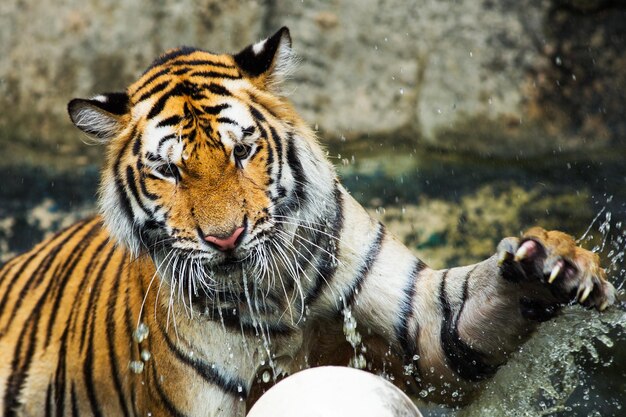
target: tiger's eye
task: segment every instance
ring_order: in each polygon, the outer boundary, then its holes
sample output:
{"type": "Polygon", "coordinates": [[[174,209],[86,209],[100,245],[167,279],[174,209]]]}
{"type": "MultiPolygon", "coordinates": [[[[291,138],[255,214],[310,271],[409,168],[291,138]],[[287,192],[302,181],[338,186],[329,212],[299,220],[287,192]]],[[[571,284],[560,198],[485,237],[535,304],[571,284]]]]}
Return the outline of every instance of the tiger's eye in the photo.
{"type": "Polygon", "coordinates": [[[164,164],[154,169],[158,172],[158,173],[164,177],[169,178],[173,178],[177,180],[177,181],[181,179],[180,173],[177,166],[174,164],[164,164]]]}
{"type": "Polygon", "coordinates": [[[233,154],[236,159],[240,160],[244,159],[248,157],[250,152],[251,147],[246,145],[240,144],[236,144],[233,150],[233,154]]]}

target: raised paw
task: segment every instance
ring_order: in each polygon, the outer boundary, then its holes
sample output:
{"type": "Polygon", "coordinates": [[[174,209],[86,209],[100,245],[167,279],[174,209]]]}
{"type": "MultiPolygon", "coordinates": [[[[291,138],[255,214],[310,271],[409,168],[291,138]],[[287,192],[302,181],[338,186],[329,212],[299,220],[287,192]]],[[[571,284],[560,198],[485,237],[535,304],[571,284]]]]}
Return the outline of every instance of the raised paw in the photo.
{"type": "Polygon", "coordinates": [[[599,255],[577,246],[573,237],[559,231],[547,231],[537,226],[528,230],[521,239],[509,238],[503,240],[498,247],[498,260],[503,278],[513,281],[539,281],[549,288],[550,292],[557,302],[563,303],[575,301],[589,308],[594,307],[602,311],[615,302],[616,293],[612,284],[606,280],[606,273],[600,265],[599,255]]]}

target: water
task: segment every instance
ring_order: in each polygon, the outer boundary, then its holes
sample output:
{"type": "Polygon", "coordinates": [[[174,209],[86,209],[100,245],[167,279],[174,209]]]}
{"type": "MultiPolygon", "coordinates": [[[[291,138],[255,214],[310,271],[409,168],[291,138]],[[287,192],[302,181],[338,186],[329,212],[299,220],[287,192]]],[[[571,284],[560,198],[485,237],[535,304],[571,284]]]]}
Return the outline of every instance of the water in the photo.
{"type": "Polygon", "coordinates": [[[616,342],[624,345],[626,314],[622,310],[612,309],[605,314],[591,313],[579,307],[568,309],[558,318],[541,326],[535,337],[523,346],[521,350],[489,383],[481,397],[469,407],[459,412],[447,414],[460,417],[473,416],[538,416],[561,415],[565,416],[584,415],[595,409],[605,415],[620,415],[621,403],[625,399],[616,397],[601,399],[601,404],[592,404],[591,395],[599,395],[594,384],[594,378],[586,372],[586,368],[616,366],[613,359],[600,353],[602,347],[612,350],[616,342]]]}

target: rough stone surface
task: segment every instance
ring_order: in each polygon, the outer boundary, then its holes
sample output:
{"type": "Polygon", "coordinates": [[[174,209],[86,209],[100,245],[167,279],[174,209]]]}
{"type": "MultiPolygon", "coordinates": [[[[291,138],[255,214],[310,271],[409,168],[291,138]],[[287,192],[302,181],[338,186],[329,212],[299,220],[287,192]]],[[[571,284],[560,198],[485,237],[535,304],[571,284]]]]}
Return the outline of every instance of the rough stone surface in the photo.
{"type": "MultiPolygon", "coordinates": [[[[42,7],[36,0],[5,0],[0,6],[0,121],[0,142],[20,160],[42,163],[42,155],[30,156],[31,148],[54,154],[76,154],[85,152],[66,116],[65,105],[70,98],[123,88],[140,74],[153,58],[166,49],[186,43],[218,51],[234,51],[273,32],[282,25],[289,25],[302,64],[291,84],[290,93],[300,111],[325,139],[334,140],[375,136],[410,138],[436,148],[496,155],[526,155],[559,150],[604,149],[626,144],[626,123],[621,115],[626,99],[623,93],[626,64],[624,57],[626,7],[612,1],[459,0],[452,3],[433,0],[351,0],[263,1],[205,0],[109,2],[58,0],[53,7],[42,7]]],[[[94,160],[99,152],[89,148],[84,163],[94,160]]]]}

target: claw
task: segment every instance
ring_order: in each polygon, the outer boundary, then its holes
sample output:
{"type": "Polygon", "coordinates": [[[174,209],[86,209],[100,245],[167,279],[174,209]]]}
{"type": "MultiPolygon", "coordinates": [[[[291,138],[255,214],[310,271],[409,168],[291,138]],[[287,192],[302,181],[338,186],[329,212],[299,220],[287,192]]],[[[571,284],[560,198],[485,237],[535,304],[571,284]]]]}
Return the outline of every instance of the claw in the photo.
{"type": "Polygon", "coordinates": [[[498,264],[498,266],[502,266],[503,264],[511,254],[509,252],[503,251],[499,257],[497,262],[498,264]]]}
{"type": "Polygon", "coordinates": [[[527,257],[528,251],[528,250],[526,246],[522,245],[523,246],[520,246],[515,255],[514,261],[518,262],[522,260],[527,257]]]}
{"type": "Polygon", "coordinates": [[[609,304],[608,300],[606,300],[600,305],[599,310],[599,311],[603,311],[606,310],[609,304]]]}
{"type": "Polygon", "coordinates": [[[554,281],[560,273],[561,271],[561,265],[557,263],[557,264],[552,270],[550,276],[548,280],[548,283],[553,283],[554,281]]]}
{"type": "Polygon", "coordinates": [[[588,286],[586,286],[580,298],[580,302],[582,303],[583,302],[587,299],[590,294],[592,290],[592,287],[588,286]]]}

